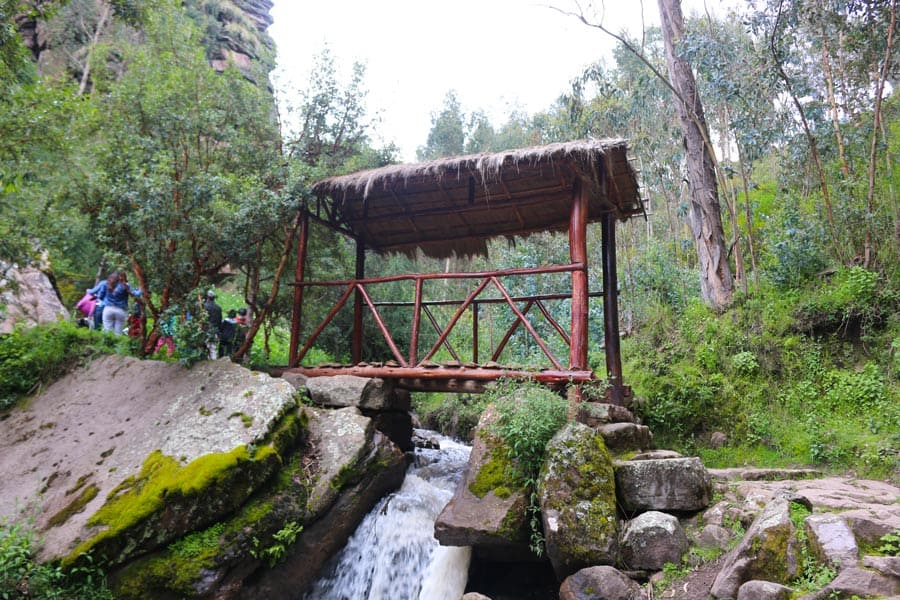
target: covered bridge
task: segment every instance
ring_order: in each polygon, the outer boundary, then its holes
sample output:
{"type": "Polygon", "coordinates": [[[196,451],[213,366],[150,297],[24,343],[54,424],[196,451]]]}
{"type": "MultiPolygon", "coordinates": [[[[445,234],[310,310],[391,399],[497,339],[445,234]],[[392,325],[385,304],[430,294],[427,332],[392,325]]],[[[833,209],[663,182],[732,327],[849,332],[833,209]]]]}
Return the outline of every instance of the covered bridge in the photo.
{"type": "Polygon", "coordinates": [[[301,222],[290,346],[290,369],[311,376],[346,374],[389,379],[408,389],[475,391],[485,382],[506,376],[529,377],[545,383],[587,382],[596,378],[588,366],[588,308],[591,297],[602,296],[606,363],[610,400],[621,405],[624,395],[619,347],[615,245],[615,223],[643,212],[636,174],[628,159],[625,139],[579,141],[442,159],[415,164],[389,166],[326,179],[313,185],[316,200],[305,208],[301,222]],[[448,272],[369,277],[366,272],[366,252],[415,254],[418,249],[432,257],[487,255],[489,238],[525,236],[545,231],[568,232],[569,262],[528,268],[482,270],[478,272],[448,272]],[[304,277],[310,219],[323,224],[356,240],[356,271],[354,279],[339,281],[307,281],[304,277]],[[341,310],[353,310],[352,364],[303,365],[303,358],[341,310]],[[396,306],[404,304],[412,311],[409,331],[390,331],[381,315],[386,303],[374,301],[370,290],[381,283],[407,281],[414,289],[411,301],[390,303],[396,306]],[[514,316],[503,342],[488,355],[479,344],[479,306],[504,305],[514,316]],[[516,368],[504,367],[497,362],[512,333],[522,327],[542,351],[543,363],[516,368]],[[530,277],[552,273],[565,273],[570,288],[553,294],[513,296],[502,282],[513,277],[530,277]],[[341,294],[321,324],[303,322],[303,292],[313,286],[333,286],[341,294]],[[366,359],[361,355],[364,317],[373,319],[393,355],[366,359]],[[435,281],[461,278],[469,283],[467,296],[450,301],[429,301],[425,289],[435,281]],[[568,349],[568,356],[557,357],[532,324],[539,311],[568,349]],[[447,340],[469,310],[472,348],[454,349],[447,340]],[[602,233],[601,256],[587,256],[587,226],[599,221],[602,233]],[[545,309],[548,301],[570,302],[570,320],[561,322],[545,309]],[[602,267],[602,290],[588,290],[588,270],[602,267]],[[431,309],[436,304],[455,306],[447,322],[439,323],[431,309]],[[420,347],[422,329],[430,324],[437,334],[435,343],[420,347]],[[434,360],[439,351],[454,358],[437,364],[434,360]],[[301,340],[304,325],[310,333],[301,340]]]}

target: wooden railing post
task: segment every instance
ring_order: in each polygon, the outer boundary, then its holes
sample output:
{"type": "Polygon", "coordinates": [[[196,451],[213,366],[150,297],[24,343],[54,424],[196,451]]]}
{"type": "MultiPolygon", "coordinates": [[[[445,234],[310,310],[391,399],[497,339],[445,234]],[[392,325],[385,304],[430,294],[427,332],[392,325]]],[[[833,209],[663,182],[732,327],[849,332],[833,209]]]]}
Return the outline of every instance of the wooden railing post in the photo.
{"type": "MultiPolygon", "coordinates": [[[[354,298],[354,312],[352,342],[352,360],[355,365],[362,361],[363,316],[363,297],[361,292],[357,288],[354,298]]],[[[361,280],[365,278],[365,239],[361,237],[356,239],[356,260],[355,277],[357,281],[361,280]]]]}
{"type": "MultiPolygon", "coordinates": [[[[296,367],[299,363],[299,340],[301,331],[303,294],[304,286],[298,285],[294,286],[293,308],[293,314],[290,337],[289,352],[289,367],[296,367]]],[[[295,268],[295,282],[303,282],[307,253],[309,226],[309,214],[305,209],[302,211],[299,235],[297,261],[295,268]]]]}
{"type": "Polygon", "coordinates": [[[573,188],[573,194],[569,228],[569,244],[571,263],[582,263],[582,268],[572,272],[571,335],[569,365],[571,369],[582,370],[587,368],[588,331],[588,282],[586,237],[587,231],[588,198],[589,190],[578,178],[573,188]]]}

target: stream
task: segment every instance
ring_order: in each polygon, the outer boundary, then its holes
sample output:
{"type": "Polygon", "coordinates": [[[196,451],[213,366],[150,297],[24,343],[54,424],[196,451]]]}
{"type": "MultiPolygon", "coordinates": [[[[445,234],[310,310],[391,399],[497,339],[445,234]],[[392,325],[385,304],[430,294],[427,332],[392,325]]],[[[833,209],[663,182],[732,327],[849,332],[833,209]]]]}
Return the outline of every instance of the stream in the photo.
{"type": "Polygon", "coordinates": [[[434,521],[451,498],[468,462],[470,447],[430,431],[416,431],[423,437],[440,442],[440,449],[416,449],[414,462],[409,466],[401,488],[381,500],[363,520],[344,548],[326,565],[320,578],[301,599],[308,600],[458,600],[465,590],[471,553],[471,548],[440,546],[433,535],[434,521]]]}

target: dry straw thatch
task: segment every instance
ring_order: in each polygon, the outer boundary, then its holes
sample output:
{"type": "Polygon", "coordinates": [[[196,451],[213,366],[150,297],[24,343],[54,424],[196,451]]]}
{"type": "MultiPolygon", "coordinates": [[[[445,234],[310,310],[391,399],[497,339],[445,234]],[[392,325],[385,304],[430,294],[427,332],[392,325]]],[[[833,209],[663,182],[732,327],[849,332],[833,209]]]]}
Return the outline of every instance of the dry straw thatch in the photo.
{"type": "Polygon", "coordinates": [[[627,159],[628,143],[620,138],[566,142],[493,153],[485,153],[434,160],[420,163],[395,165],[325,179],[315,184],[312,191],[326,202],[324,219],[359,238],[376,251],[413,253],[418,247],[428,255],[439,257],[486,254],[487,239],[500,236],[524,236],[535,232],[565,230],[568,226],[573,196],[579,185],[589,193],[588,220],[593,222],[611,211],[621,220],[642,212],[636,173],[627,159]]]}

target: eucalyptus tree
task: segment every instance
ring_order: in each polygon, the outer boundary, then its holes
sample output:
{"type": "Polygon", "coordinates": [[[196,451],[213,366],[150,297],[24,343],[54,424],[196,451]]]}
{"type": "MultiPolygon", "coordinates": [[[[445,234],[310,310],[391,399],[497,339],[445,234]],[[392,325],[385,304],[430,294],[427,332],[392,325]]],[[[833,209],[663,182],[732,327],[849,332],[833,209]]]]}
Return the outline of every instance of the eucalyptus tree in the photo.
{"type": "Polygon", "coordinates": [[[682,52],[698,72],[698,84],[705,100],[711,125],[722,156],[721,165],[725,174],[737,176],[744,200],[743,219],[746,231],[741,235],[734,176],[722,178],[728,189],[723,190],[731,221],[736,280],[746,288],[743,263],[741,237],[745,238],[754,276],[758,273],[758,254],[753,211],[750,195],[751,175],[755,162],[769,155],[777,144],[784,141],[782,132],[790,129],[789,116],[777,99],[777,82],[774,72],[767,67],[767,48],[747,33],[743,25],[735,18],[717,19],[706,17],[690,20],[681,45],[682,52]]]}
{"type": "Polygon", "coordinates": [[[759,2],[749,21],[754,34],[767,41],[772,66],[801,126],[831,239],[831,254],[841,262],[859,259],[869,266],[880,251],[892,252],[892,229],[896,229],[896,200],[889,190],[880,189],[875,174],[888,163],[888,129],[882,126],[883,99],[889,92],[889,80],[896,67],[897,4],[895,0],[825,2],[821,0],[768,0],[759,2]]]}

